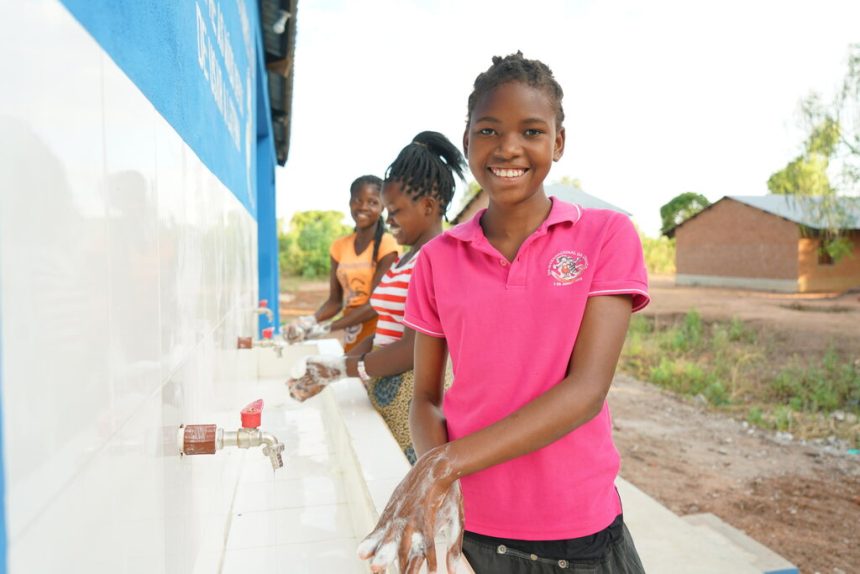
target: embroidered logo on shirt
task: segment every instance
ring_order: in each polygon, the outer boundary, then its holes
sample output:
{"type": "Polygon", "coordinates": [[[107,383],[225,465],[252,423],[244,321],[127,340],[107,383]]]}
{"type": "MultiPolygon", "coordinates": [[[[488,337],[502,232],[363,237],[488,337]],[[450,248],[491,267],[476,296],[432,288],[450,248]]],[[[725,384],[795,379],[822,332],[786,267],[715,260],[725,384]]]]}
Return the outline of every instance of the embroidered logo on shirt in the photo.
{"type": "Polygon", "coordinates": [[[548,269],[548,275],[555,280],[553,284],[557,286],[562,286],[571,284],[581,280],[582,273],[587,269],[588,265],[587,257],[583,254],[575,251],[562,251],[555,256],[550,262],[548,269]]]}

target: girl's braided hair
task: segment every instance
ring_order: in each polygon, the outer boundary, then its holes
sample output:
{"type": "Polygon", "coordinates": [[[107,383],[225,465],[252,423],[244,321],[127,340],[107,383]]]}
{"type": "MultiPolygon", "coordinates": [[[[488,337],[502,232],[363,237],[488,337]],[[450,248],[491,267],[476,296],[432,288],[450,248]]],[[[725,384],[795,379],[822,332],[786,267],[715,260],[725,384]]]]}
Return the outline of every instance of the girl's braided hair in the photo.
{"type": "Polygon", "coordinates": [[[463,180],[464,159],[462,153],[441,132],[425,131],[416,135],[411,143],[404,147],[391,165],[386,170],[385,182],[399,181],[413,200],[423,196],[435,197],[439,201],[441,214],[445,213],[453,197],[455,189],[454,173],[463,180]]]}

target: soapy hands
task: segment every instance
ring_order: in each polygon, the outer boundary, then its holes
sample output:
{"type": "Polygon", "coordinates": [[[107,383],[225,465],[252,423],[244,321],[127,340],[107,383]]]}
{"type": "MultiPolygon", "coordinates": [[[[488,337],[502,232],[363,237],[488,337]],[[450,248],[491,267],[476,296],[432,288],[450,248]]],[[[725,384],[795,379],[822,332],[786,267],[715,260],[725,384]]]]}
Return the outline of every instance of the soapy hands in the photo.
{"type": "Polygon", "coordinates": [[[290,323],[284,331],[284,335],[289,344],[293,344],[301,342],[305,340],[324,337],[331,332],[330,323],[319,324],[313,315],[299,317],[290,323]]]}
{"type": "Polygon", "coordinates": [[[346,365],[346,357],[338,355],[317,355],[307,357],[287,382],[290,394],[292,398],[301,402],[319,393],[328,385],[347,376],[346,365]]]}
{"type": "Polygon", "coordinates": [[[434,573],[438,572],[435,543],[437,536],[447,539],[446,565],[448,574],[455,574],[462,547],[463,533],[463,513],[461,493],[455,471],[447,455],[446,449],[444,445],[431,450],[421,457],[396,489],[384,510],[375,528],[358,547],[359,558],[370,560],[372,572],[383,572],[396,561],[402,574],[417,574],[426,560],[428,572],[434,573]]]}

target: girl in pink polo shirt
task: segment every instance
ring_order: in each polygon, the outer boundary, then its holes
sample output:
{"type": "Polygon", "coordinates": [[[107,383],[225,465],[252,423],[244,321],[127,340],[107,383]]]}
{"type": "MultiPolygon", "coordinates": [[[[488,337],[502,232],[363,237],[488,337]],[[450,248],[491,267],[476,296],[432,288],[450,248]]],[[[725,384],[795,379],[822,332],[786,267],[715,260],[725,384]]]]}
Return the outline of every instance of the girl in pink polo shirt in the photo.
{"type": "Polygon", "coordinates": [[[639,238],[627,216],[607,210],[586,209],[545,196],[543,184],[553,162],[561,158],[565,142],[562,90],[546,65],[518,54],[494,58],[492,67],[478,76],[468,102],[468,118],[463,142],[471,171],[489,198],[488,208],[425,245],[410,284],[404,323],[415,330],[415,388],[410,421],[418,462],[394,492],[376,528],[358,548],[376,572],[397,561],[401,572],[416,572],[426,559],[429,571],[438,571],[433,540],[446,530],[450,541],[446,562],[451,573],[462,549],[477,574],[568,572],[637,573],[644,571],[624,522],[615,483],[620,458],[612,440],[610,415],[605,400],[623,344],[631,313],[648,304],[647,280],[639,238]],[[451,389],[443,393],[442,375],[448,353],[456,375],[451,389]]]}
{"type": "Polygon", "coordinates": [[[373,316],[378,317],[374,334],[358,343],[347,356],[309,356],[305,374],[288,381],[291,397],[303,401],[318,393],[327,385],[346,376],[359,377],[365,382],[372,403],[382,416],[410,463],[414,463],[416,458],[409,431],[408,414],[413,392],[413,355],[414,331],[404,326],[403,319],[408,287],[415,267],[420,260],[424,245],[442,232],[442,219],[455,192],[455,176],[461,178],[464,165],[462,154],[445,136],[437,132],[427,131],[418,134],[401,152],[388,169],[382,188],[382,200],[388,212],[388,223],[392,233],[399,244],[410,247],[409,251],[399,258],[381,278],[370,297],[373,316]]]}

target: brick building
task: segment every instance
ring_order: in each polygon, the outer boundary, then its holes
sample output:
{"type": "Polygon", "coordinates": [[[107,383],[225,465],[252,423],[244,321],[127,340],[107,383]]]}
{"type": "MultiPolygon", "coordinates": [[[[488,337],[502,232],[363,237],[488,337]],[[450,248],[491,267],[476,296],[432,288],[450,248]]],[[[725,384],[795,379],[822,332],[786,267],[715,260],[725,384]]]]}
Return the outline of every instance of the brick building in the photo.
{"type": "Polygon", "coordinates": [[[860,208],[854,198],[840,201],[841,225],[853,247],[851,254],[834,263],[821,249],[821,231],[824,227],[820,198],[795,199],[783,196],[726,196],[669,231],[667,235],[676,237],[676,283],[680,285],[703,285],[736,287],[788,292],[841,291],[860,287],[860,208]]]}

